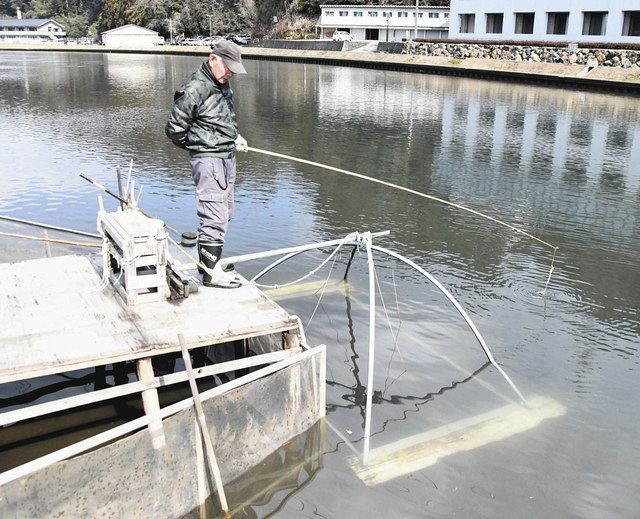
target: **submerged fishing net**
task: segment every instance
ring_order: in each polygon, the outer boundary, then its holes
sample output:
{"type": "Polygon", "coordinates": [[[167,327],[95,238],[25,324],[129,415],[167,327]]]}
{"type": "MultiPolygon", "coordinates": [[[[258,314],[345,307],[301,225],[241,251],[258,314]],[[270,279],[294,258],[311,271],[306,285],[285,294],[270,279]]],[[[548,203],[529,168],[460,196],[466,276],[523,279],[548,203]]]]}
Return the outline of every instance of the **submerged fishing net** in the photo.
{"type": "MultiPolygon", "coordinates": [[[[89,453],[52,465],[26,477],[9,483],[0,488],[0,517],[153,517],[158,518],[199,517],[205,509],[203,504],[213,492],[213,485],[193,408],[189,408],[163,420],[166,445],[162,450],[154,450],[147,428],[125,438],[89,453]]],[[[308,357],[275,373],[203,402],[206,417],[224,483],[237,479],[287,442],[308,429],[317,421],[319,414],[316,367],[320,364],[308,357]]],[[[215,495],[209,502],[218,501],[215,495]]]]}

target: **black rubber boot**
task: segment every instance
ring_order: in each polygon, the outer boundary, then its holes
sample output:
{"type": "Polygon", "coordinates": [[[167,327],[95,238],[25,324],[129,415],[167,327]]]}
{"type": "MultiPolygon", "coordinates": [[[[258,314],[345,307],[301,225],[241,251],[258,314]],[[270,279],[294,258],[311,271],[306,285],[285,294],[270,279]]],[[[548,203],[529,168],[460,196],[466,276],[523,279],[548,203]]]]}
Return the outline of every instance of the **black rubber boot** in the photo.
{"type": "MultiPolygon", "coordinates": [[[[220,240],[205,241],[201,240],[198,243],[199,261],[209,269],[213,269],[221,257],[223,244],[225,243],[220,240]]],[[[207,287],[211,287],[215,286],[212,281],[211,275],[199,267],[199,271],[203,274],[203,285],[207,287]]]]}

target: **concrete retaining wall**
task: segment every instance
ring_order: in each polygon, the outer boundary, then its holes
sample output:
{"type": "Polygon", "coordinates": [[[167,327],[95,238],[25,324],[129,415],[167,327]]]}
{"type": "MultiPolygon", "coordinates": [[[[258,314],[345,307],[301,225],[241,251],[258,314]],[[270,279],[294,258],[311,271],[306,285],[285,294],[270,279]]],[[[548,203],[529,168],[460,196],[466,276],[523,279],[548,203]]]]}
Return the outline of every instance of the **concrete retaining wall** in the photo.
{"type": "Polygon", "coordinates": [[[295,50],[307,50],[330,51],[342,51],[345,42],[324,40],[266,40],[259,45],[264,48],[284,49],[295,50]]]}
{"type": "Polygon", "coordinates": [[[391,54],[396,54],[409,53],[407,52],[403,52],[405,47],[405,43],[399,42],[380,42],[378,45],[378,52],[381,52],[391,54]]]}

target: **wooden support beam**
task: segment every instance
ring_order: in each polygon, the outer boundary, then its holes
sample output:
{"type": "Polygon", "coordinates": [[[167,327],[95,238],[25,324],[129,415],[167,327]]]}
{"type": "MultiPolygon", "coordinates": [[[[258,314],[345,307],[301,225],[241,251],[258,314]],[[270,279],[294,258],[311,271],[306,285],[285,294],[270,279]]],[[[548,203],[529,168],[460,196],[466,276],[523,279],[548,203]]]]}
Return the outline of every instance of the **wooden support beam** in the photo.
{"type": "MultiPolygon", "coordinates": [[[[142,391],[142,397],[144,410],[147,415],[156,414],[160,411],[160,406],[156,387],[142,391]]],[[[159,450],[165,446],[165,438],[161,419],[157,419],[149,423],[149,432],[152,438],[152,442],[154,449],[159,450]]],[[[139,381],[144,382],[149,382],[155,379],[151,358],[145,358],[137,361],[136,367],[139,381]]]]}
{"type": "Polygon", "coordinates": [[[320,348],[320,353],[319,380],[320,391],[319,400],[319,417],[326,417],[326,359],[327,355],[326,350],[326,345],[322,344],[319,348],[320,348]]]}
{"type": "Polygon", "coordinates": [[[49,237],[48,233],[46,229],[43,229],[43,236],[45,239],[44,245],[45,247],[45,253],[46,257],[51,257],[52,255],[51,246],[49,241],[45,241],[49,239],[49,237]]]}
{"type": "Polygon", "coordinates": [[[125,209],[125,205],[123,200],[125,196],[122,183],[122,179],[121,170],[119,165],[117,165],[116,168],[117,183],[118,187],[118,192],[120,199],[120,207],[123,211],[125,209]]]}
{"type": "Polygon", "coordinates": [[[284,349],[294,349],[300,347],[300,336],[298,330],[292,330],[283,332],[283,337],[284,349]]]}

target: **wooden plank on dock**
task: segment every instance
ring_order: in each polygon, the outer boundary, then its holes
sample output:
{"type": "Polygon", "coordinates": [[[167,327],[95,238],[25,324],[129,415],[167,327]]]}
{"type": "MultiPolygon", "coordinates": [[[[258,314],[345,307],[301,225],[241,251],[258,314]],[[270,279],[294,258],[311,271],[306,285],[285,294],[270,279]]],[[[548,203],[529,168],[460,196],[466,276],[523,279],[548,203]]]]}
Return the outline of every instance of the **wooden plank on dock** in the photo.
{"type": "Polygon", "coordinates": [[[132,307],[127,306],[110,285],[103,290],[95,290],[102,279],[88,256],[63,256],[0,265],[0,348],[0,383],[156,355],[180,350],[176,335],[183,333],[189,349],[243,338],[295,329],[298,322],[254,286],[248,285],[235,289],[202,288],[187,299],[149,303],[132,307]]]}

